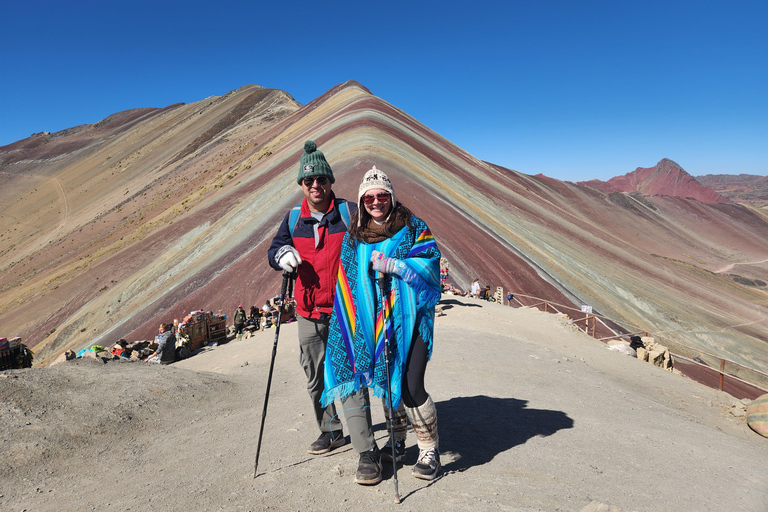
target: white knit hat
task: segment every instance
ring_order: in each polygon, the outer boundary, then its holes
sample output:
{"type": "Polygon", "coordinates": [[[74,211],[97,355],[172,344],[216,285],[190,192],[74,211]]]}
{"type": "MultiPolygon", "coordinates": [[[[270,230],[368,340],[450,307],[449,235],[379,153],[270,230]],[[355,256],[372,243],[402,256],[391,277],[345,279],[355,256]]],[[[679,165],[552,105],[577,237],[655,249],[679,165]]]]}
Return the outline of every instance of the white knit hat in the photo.
{"type": "Polygon", "coordinates": [[[358,205],[363,195],[369,190],[376,189],[386,190],[391,196],[393,210],[396,205],[396,199],[394,189],[391,182],[385,173],[377,169],[375,164],[364,176],[359,188],[358,199],[358,205]]]}

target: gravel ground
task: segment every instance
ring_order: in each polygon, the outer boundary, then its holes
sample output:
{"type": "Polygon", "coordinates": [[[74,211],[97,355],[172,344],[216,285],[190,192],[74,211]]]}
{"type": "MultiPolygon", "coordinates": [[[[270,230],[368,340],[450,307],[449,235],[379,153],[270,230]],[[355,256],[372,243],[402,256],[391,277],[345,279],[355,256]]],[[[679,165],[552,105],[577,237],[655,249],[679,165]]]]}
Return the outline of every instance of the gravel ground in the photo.
{"type": "MultiPolygon", "coordinates": [[[[0,372],[0,509],[5,511],[158,510],[235,511],[264,510],[573,511],[580,512],[731,511],[768,511],[768,440],[757,435],[730,412],[735,400],[680,376],[608,350],[555,315],[446,296],[442,302],[446,315],[437,318],[435,353],[427,371],[427,387],[438,408],[443,475],[431,483],[413,478],[409,472],[418,452],[413,434],[408,437],[407,461],[397,471],[401,504],[395,504],[392,468],[385,468],[384,482],[365,488],[352,482],[358,458],[349,444],[324,456],[310,456],[305,451],[317,435],[299,364],[296,325],[285,324],[281,331],[257,478],[253,466],[274,330],[205,350],[191,358],[168,367],[139,362],[82,359],[47,368],[0,372]]],[[[380,445],[387,441],[382,412],[377,402],[372,412],[380,445]]]]}

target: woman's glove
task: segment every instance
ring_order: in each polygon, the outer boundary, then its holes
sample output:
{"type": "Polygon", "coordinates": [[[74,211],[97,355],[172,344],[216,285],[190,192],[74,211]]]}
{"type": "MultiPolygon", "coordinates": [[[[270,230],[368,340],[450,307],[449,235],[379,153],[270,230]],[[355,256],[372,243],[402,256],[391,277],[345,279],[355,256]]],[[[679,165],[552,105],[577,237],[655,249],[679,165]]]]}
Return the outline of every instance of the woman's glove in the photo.
{"type": "Polygon", "coordinates": [[[405,264],[399,259],[386,257],[381,253],[377,251],[373,251],[371,257],[372,270],[389,274],[395,274],[400,275],[405,268],[405,264]]]}
{"type": "Polygon", "coordinates": [[[292,245],[284,245],[276,252],[275,259],[278,265],[286,272],[293,273],[302,262],[302,260],[297,250],[292,245]]]}

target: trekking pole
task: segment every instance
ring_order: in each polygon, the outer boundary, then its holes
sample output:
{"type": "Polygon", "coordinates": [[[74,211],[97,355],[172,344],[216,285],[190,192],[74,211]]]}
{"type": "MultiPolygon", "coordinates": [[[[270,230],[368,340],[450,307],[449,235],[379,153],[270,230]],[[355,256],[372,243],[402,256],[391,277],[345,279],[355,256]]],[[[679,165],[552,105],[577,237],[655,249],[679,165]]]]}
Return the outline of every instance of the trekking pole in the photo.
{"type": "Polygon", "coordinates": [[[286,295],[286,289],[289,297],[292,293],[293,289],[293,274],[284,271],[280,297],[280,303],[277,314],[278,318],[273,345],[267,385],[261,420],[261,424],[258,439],[254,468],[254,480],[257,476],[257,472],[260,450],[266,415],[273,371],[276,356],[282,313],[286,295]]]}
{"type": "Polygon", "coordinates": [[[385,348],[384,353],[386,370],[387,390],[387,394],[390,422],[389,436],[392,453],[393,476],[395,492],[395,503],[398,504],[401,502],[398,488],[397,469],[396,446],[394,435],[394,417],[395,413],[392,402],[391,389],[390,363],[389,356],[390,351],[389,336],[385,311],[386,304],[384,290],[385,274],[378,271],[378,277],[380,292],[380,303],[382,310],[382,318],[385,340],[385,348]]]}

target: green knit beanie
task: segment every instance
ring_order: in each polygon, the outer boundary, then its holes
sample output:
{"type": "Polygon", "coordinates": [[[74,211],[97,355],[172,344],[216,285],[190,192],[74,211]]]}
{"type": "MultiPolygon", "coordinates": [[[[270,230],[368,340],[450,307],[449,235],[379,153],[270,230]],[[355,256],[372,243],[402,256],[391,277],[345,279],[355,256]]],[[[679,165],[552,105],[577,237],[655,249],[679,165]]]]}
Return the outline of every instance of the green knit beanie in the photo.
{"type": "Polygon", "coordinates": [[[302,180],[307,177],[322,176],[327,176],[331,183],[335,182],[332,170],[323,153],[317,149],[315,142],[310,140],[305,142],[304,147],[304,154],[301,156],[299,169],[297,183],[301,185],[302,180]]]}

